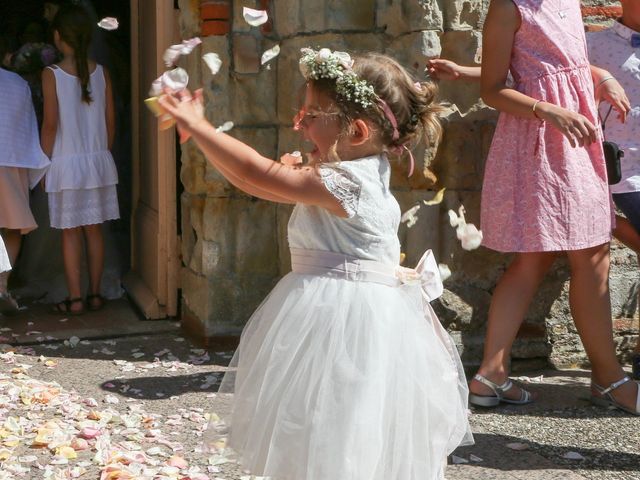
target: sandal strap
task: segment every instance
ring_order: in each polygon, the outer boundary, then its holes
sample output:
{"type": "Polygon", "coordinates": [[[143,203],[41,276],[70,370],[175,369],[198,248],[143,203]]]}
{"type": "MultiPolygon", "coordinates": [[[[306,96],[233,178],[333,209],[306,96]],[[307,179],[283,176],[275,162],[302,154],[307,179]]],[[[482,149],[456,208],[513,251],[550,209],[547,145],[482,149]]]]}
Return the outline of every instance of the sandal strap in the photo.
{"type": "Polygon", "coordinates": [[[632,380],[629,376],[626,376],[621,379],[609,385],[609,387],[605,388],[600,387],[596,384],[594,384],[598,389],[602,395],[606,395],[610,393],[612,391],[618,388],[624,384],[632,380]]]}
{"type": "Polygon", "coordinates": [[[496,395],[502,396],[506,391],[510,390],[513,386],[513,382],[508,378],[501,386],[489,380],[483,376],[479,374],[475,374],[474,379],[492,389],[496,395]]]}

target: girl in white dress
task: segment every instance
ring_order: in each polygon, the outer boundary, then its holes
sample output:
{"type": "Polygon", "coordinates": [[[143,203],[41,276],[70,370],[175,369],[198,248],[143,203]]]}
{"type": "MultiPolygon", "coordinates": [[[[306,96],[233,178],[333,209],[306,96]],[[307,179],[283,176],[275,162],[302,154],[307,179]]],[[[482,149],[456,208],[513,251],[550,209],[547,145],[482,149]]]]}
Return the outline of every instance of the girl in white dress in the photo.
{"type": "Polygon", "coordinates": [[[41,138],[43,151],[51,157],[51,166],[46,178],[51,226],[62,230],[62,250],[69,297],[55,306],[54,313],[78,314],[84,312],[84,301],[82,297],[80,268],[84,237],[88,258],[90,293],[87,297],[87,307],[94,310],[102,308],[104,301],[99,292],[104,262],[104,243],[101,224],[105,221],[120,218],[116,190],[118,179],[115,164],[109,150],[113,142],[115,129],[115,116],[111,84],[108,73],[105,69],[88,58],[87,53],[91,41],[92,23],[86,12],[81,7],[71,6],[60,9],[52,24],[56,46],[63,53],[63,60],[54,66],[45,68],[43,75],[44,115],[41,138]]]}
{"type": "MultiPolygon", "coordinates": [[[[433,103],[435,88],[432,84],[416,84],[402,66],[387,56],[370,54],[352,59],[347,53],[305,49],[299,64],[307,82],[304,104],[294,123],[313,146],[307,166],[273,162],[233,137],[217,132],[204,117],[201,91],[192,98],[188,91],[169,92],[158,101],[186,135],[191,135],[210,161],[234,185],[252,195],[277,202],[295,204],[288,231],[293,271],[282,279],[250,319],[222,388],[232,387],[235,393],[228,443],[240,456],[241,464],[253,474],[281,480],[442,480],[446,456],[460,444],[472,442],[467,417],[467,387],[457,351],[428,303],[443,292],[434,258],[428,251],[416,269],[399,268],[400,248],[397,232],[401,211],[389,188],[390,166],[385,153],[403,148],[423,135],[438,134],[436,115],[440,107],[433,103]]],[[[210,438],[225,427],[213,423],[210,438]]]]}

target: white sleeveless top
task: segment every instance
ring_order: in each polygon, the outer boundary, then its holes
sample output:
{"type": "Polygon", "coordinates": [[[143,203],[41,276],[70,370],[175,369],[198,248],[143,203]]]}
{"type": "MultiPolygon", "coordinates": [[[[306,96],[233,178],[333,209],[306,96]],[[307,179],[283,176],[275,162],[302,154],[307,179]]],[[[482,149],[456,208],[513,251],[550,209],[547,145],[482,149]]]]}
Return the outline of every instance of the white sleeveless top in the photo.
{"type": "Polygon", "coordinates": [[[58,125],[52,157],[52,163],[46,178],[46,192],[59,192],[65,190],[89,189],[118,184],[116,167],[108,147],[106,120],[106,82],[102,66],[97,64],[95,69],[90,75],[89,90],[93,101],[89,104],[82,101],[79,77],[67,73],[57,66],[48,67],[55,75],[58,106],[58,125]]]}
{"type": "Polygon", "coordinates": [[[288,225],[288,238],[289,246],[295,248],[335,252],[367,260],[373,260],[392,265],[398,265],[400,260],[400,242],[397,234],[401,215],[400,208],[389,187],[391,168],[387,159],[383,154],[354,160],[331,163],[322,163],[318,167],[321,178],[326,187],[340,202],[349,218],[338,217],[324,208],[301,204],[295,206],[288,225]]]}

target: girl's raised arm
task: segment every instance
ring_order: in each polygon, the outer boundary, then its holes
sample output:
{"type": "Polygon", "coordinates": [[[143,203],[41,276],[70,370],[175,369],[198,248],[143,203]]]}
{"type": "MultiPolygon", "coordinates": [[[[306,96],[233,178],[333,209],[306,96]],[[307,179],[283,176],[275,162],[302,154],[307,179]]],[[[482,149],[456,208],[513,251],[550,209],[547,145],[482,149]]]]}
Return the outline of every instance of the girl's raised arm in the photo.
{"type": "Polygon", "coordinates": [[[45,68],[42,73],[43,109],[43,121],[41,131],[41,147],[43,151],[48,157],[52,156],[58,125],[58,104],[56,90],[56,84],[54,72],[49,68],[45,68]]]}
{"type": "Polygon", "coordinates": [[[285,165],[263,156],[249,146],[230,136],[216,130],[204,117],[201,92],[196,92],[195,98],[187,91],[183,91],[176,95],[168,94],[159,98],[160,105],[174,117],[179,128],[189,133],[210,162],[233,184],[245,192],[258,197],[283,203],[303,203],[322,207],[339,216],[346,216],[346,213],[336,198],[327,190],[313,167],[297,167],[285,165]]]}

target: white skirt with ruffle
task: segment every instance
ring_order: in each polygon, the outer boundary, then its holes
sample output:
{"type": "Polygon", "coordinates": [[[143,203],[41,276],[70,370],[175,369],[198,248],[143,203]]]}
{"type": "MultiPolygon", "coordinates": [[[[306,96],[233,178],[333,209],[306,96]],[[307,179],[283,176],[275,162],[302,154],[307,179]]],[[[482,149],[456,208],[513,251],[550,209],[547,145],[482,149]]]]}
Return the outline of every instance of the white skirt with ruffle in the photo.
{"type": "Polygon", "coordinates": [[[282,279],[251,318],[242,335],[241,342],[221,387],[221,392],[235,392],[228,444],[239,455],[241,464],[253,474],[281,480],[442,480],[445,459],[458,445],[473,443],[468,421],[466,382],[459,357],[452,342],[428,304],[424,305],[419,285],[392,286],[325,276],[290,273],[282,279]]]}

